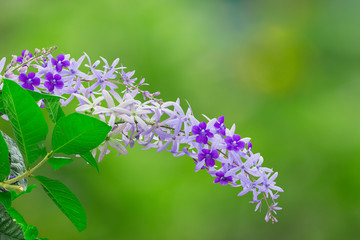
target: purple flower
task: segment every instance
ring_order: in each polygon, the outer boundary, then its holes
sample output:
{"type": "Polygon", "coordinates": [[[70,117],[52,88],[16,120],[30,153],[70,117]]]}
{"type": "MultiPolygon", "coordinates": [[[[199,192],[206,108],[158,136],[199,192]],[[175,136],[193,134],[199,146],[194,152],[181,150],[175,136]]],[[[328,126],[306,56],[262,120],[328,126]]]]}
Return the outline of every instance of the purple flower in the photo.
{"type": "Polygon", "coordinates": [[[1,59],[0,62],[0,79],[4,78],[3,77],[1,74],[2,71],[4,67],[6,62],[6,58],[5,57],[1,59]]]}
{"type": "Polygon", "coordinates": [[[34,90],[34,86],[38,86],[40,83],[40,79],[37,77],[36,77],[35,73],[31,72],[29,72],[27,76],[26,73],[22,73],[19,75],[19,79],[22,83],[23,81],[22,87],[26,89],[33,90],[34,90]]]}
{"type": "Polygon", "coordinates": [[[59,101],[62,103],[62,107],[67,105],[72,101],[75,96],[74,93],[78,94],[81,87],[84,87],[81,84],[80,78],[79,77],[76,81],[75,85],[70,87],[71,88],[65,89],[64,93],[66,94],[70,94],[69,98],[66,100],[65,101],[62,99],[59,101]]]}
{"type": "Polygon", "coordinates": [[[51,92],[53,91],[55,87],[58,89],[62,89],[64,85],[63,81],[61,80],[61,76],[58,74],[52,75],[54,74],[50,72],[45,75],[45,79],[48,81],[45,81],[44,86],[51,92]]]}
{"type": "Polygon", "coordinates": [[[133,84],[137,79],[138,78],[131,79],[132,76],[133,78],[133,76],[135,72],[136,71],[132,71],[127,73],[122,69],[121,70],[121,79],[125,80],[122,82],[125,84],[133,85],[133,84]]]}
{"type": "Polygon", "coordinates": [[[262,181],[262,179],[259,179],[253,182],[249,178],[244,175],[240,175],[241,183],[243,189],[238,195],[238,196],[242,196],[251,191],[253,192],[253,197],[254,201],[258,202],[257,198],[258,194],[257,189],[262,181]]]}
{"type": "Polygon", "coordinates": [[[57,60],[54,58],[51,59],[52,64],[55,66],[57,72],[61,72],[63,67],[69,67],[70,63],[68,60],[65,60],[65,56],[63,54],[59,54],[58,56],[57,54],[57,60]]]}
{"type": "Polygon", "coordinates": [[[27,56],[30,58],[34,57],[33,56],[33,54],[27,52],[29,51],[27,50],[23,50],[21,55],[23,56],[18,56],[16,62],[23,63],[23,59],[26,55],[26,53],[28,53],[27,56]]]}
{"type": "Polygon", "coordinates": [[[23,57],[22,56],[18,56],[16,62],[22,63],[23,61],[23,57]]]}
{"type": "MultiPolygon", "coordinates": [[[[146,149],[155,148],[158,152],[166,150],[178,157],[185,154],[195,161],[195,173],[203,169],[212,176],[214,183],[242,188],[238,195],[252,194],[252,203],[256,204],[255,211],[261,209],[261,205],[267,206],[268,209],[265,220],[277,221],[275,217],[276,212],[281,209],[275,201],[284,190],[277,186],[275,181],[278,174],[271,169],[263,166],[263,159],[259,153],[253,153],[252,144],[249,138],[242,138],[235,133],[235,124],[228,130],[224,124],[224,116],[210,119],[204,115],[205,121],[201,122],[194,117],[189,102],[187,111],[181,107],[179,98],[174,102],[166,102],[156,97],[159,93],[152,93],[142,90],[139,86],[144,85],[144,78],[136,85],[138,79],[134,76],[135,71],[125,72],[123,66],[117,66],[120,59],[115,59],[111,65],[103,58],[104,65],[98,60],[92,64],[88,55],[84,54],[79,60],[72,59],[69,55],[58,55],[55,59],[44,50],[40,56],[39,51],[35,50],[35,58],[25,49],[19,57],[15,56],[11,63],[12,67],[16,61],[23,63],[18,71],[21,76],[15,75],[11,72],[5,72],[6,77],[20,83],[25,88],[39,90],[34,86],[44,85],[50,92],[59,96],[67,93],[67,100],[61,99],[62,106],[68,104],[76,96],[81,106],[75,109],[78,113],[93,109],[92,114],[112,127],[112,131],[98,148],[92,151],[95,158],[96,151],[100,149],[99,161],[110,152],[109,147],[114,147],[120,154],[127,154],[126,146],[134,147],[135,142],[141,145],[146,149]],[[31,67],[39,69],[36,74],[27,72],[27,66],[22,66],[30,60],[34,61],[31,67]],[[91,70],[86,74],[80,71],[82,64],[91,70]],[[145,101],[137,100],[142,93],[145,101]],[[89,59],[87,64],[83,64],[85,58],[89,59]],[[123,88],[116,92],[119,84],[123,88]],[[44,77],[44,82],[40,80],[44,77]]],[[[5,65],[6,59],[2,58],[0,62],[0,83],[5,65]]],[[[5,114],[0,117],[9,119],[5,114]]]]}
{"type": "Polygon", "coordinates": [[[209,167],[213,167],[215,164],[215,158],[216,160],[219,156],[219,154],[217,150],[203,149],[202,150],[198,155],[198,160],[201,161],[204,159],[205,159],[205,164],[209,167]]]}
{"type": "MultiPolygon", "coordinates": [[[[71,80],[76,76],[78,76],[82,78],[87,79],[88,77],[87,75],[79,70],[79,68],[81,65],[85,57],[85,55],[84,55],[77,60],[79,61],[75,61],[75,59],[71,59],[68,69],[69,70],[64,70],[62,73],[63,77],[64,75],[70,75],[66,77],[63,78],[69,79],[67,80],[71,80]]],[[[65,83],[67,81],[64,79],[65,83]]]]}
{"type": "Polygon", "coordinates": [[[214,181],[214,183],[220,183],[222,185],[227,185],[229,181],[230,182],[234,182],[233,181],[231,176],[225,177],[225,173],[221,171],[219,171],[215,173],[216,177],[214,181]]]}
{"type": "Polygon", "coordinates": [[[194,158],[193,159],[194,161],[197,166],[198,169],[195,170],[197,171],[201,169],[208,169],[209,171],[208,167],[204,166],[205,163],[201,164],[203,163],[199,163],[201,162],[199,161],[194,158]],[[198,167],[198,163],[199,165],[201,167],[198,167]]]}
{"type": "Polygon", "coordinates": [[[207,130],[207,124],[204,122],[202,122],[198,125],[196,125],[192,127],[192,132],[194,135],[198,135],[196,138],[196,142],[201,143],[207,144],[208,140],[208,138],[212,138],[214,136],[213,132],[212,134],[208,128],[207,130]]]}
{"type": "Polygon", "coordinates": [[[229,150],[237,151],[241,150],[245,148],[245,142],[241,141],[241,139],[240,135],[236,135],[236,134],[231,137],[229,136],[225,138],[225,142],[227,143],[227,150],[231,151],[229,150]]]}
{"type": "MultiPolygon", "coordinates": [[[[283,189],[277,186],[275,186],[276,182],[274,182],[274,181],[278,175],[278,174],[276,171],[268,180],[268,176],[266,175],[263,176],[263,180],[261,188],[261,191],[265,193],[267,195],[270,190],[271,192],[271,189],[279,192],[283,192],[283,189]]],[[[270,174],[269,175],[270,177],[270,174]]]]}
{"type": "Polygon", "coordinates": [[[92,66],[91,63],[90,58],[86,54],[84,55],[88,58],[89,64],[90,65],[85,65],[90,68],[90,71],[95,75],[91,76],[91,80],[92,79],[96,78],[98,80],[93,85],[88,88],[88,91],[92,92],[93,91],[100,85],[102,92],[107,86],[110,88],[110,92],[111,91],[119,87],[115,84],[109,81],[109,80],[117,78],[116,71],[117,68],[115,68],[119,60],[119,59],[114,60],[113,64],[110,67],[107,62],[104,58],[102,58],[106,64],[104,72],[100,70],[96,69],[95,69],[101,61],[96,61],[92,66]]]}
{"type": "Polygon", "coordinates": [[[224,124],[224,116],[220,116],[222,117],[219,117],[217,122],[214,125],[215,129],[216,128],[218,133],[224,136],[226,135],[226,128],[224,124]]]}

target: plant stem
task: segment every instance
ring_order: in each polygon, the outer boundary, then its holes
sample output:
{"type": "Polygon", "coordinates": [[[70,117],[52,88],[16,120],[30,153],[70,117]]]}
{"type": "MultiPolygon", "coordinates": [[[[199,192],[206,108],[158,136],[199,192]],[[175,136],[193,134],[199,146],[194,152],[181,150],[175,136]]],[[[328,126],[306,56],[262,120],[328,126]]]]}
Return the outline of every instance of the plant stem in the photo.
{"type": "MultiPolygon", "coordinates": [[[[6,184],[8,185],[16,182],[31,175],[33,172],[41,166],[52,156],[53,152],[54,151],[50,151],[38,164],[31,169],[30,169],[26,171],[22,174],[12,179],[7,180],[2,183],[0,183],[0,188],[1,186],[1,184],[6,184]]],[[[12,186],[11,184],[10,186],[12,186]]]]}
{"type": "MultiPolygon", "coordinates": [[[[124,84],[126,83],[120,82],[121,78],[117,81],[118,80],[114,80],[104,79],[107,81],[112,82],[112,83],[121,85],[127,87],[125,88],[130,88],[138,90],[140,93],[144,93],[145,91],[140,89],[138,86],[134,85],[124,84]]],[[[148,96],[148,98],[157,102],[161,104],[162,102],[162,100],[160,99],[156,99],[154,96],[154,94],[150,94],[150,96],[148,96]]],[[[81,81],[88,82],[88,83],[90,82],[94,82],[97,80],[93,80],[81,79],[81,81]]]]}
{"type": "Polygon", "coordinates": [[[23,187],[21,186],[16,185],[12,185],[4,183],[0,183],[0,188],[4,188],[8,190],[14,190],[20,192],[24,191],[23,187]]]}
{"type": "Polygon", "coordinates": [[[57,50],[57,46],[52,46],[54,47],[47,48],[44,53],[42,52],[41,52],[37,55],[27,60],[19,65],[15,67],[14,66],[7,71],[8,72],[13,72],[17,70],[23,66],[28,64],[32,62],[33,61],[43,58],[45,58],[50,54],[57,50]]]}

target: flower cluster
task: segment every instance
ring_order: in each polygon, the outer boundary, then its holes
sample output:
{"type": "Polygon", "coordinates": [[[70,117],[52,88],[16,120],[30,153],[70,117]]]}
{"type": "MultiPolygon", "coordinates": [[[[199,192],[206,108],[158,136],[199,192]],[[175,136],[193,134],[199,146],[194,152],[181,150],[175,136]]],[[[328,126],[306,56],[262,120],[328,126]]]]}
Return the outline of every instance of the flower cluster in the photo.
{"type": "Polygon", "coordinates": [[[141,85],[147,85],[144,79],[133,78],[134,72],[125,72],[125,68],[119,64],[119,59],[114,60],[110,65],[107,60],[101,57],[103,64],[98,60],[92,63],[89,56],[85,54],[77,60],[67,55],[52,56],[53,49],[36,50],[33,55],[25,49],[20,57],[14,56],[11,62],[7,67],[3,76],[1,75],[6,59],[0,59],[0,78],[5,77],[15,81],[25,88],[40,92],[47,92],[65,97],[61,102],[63,107],[77,98],[79,105],[75,111],[96,117],[110,125],[112,129],[105,141],[97,149],[93,150],[93,154],[100,161],[113,149],[119,154],[127,154],[127,147],[133,147],[136,141],[146,149],[155,148],[158,152],[166,150],[176,157],[187,155],[195,161],[195,171],[205,170],[214,178],[214,183],[242,188],[238,196],[251,192],[253,197],[252,203],[256,204],[255,211],[260,210],[263,203],[267,206],[266,221],[278,222],[275,217],[276,211],[281,209],[277,204],[278,192],[284,192],[275,182],[278,173],[269,168],[263,167],[263,157],[258,153],[253,153],[253,147],[250,138],[243,138],[235,132],[235,124],[230,128],[226,128],[224,116],[211,119],[205,116],[206,121],[201,122],[194,116],[190,105],[185,111],[180,105],[180,100],[166,102],[155,97],[160,93],[151,93],[141,89],[141,85]],[[16,69],[19,75],[15,73],[16,69]]]}

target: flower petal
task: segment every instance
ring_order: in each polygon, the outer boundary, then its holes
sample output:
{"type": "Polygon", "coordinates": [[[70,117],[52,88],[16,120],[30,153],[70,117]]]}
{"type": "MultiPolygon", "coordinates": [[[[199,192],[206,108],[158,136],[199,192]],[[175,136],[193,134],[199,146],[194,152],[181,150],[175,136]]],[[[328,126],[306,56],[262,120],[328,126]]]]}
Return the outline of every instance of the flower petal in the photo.
{"type": "Polygon", "coordinates": [[[26,74],[25,73],[21,73],[18,78],[19,78],[20,81],[25,83],[28,78],[26,74]]]}
{"type": "Polygon", "coordinates": [[[58,54],[60,55],[57,55],[57,60],[59,61],[63,61],[65,58],[66,57],[62,54],[58,54]]]}

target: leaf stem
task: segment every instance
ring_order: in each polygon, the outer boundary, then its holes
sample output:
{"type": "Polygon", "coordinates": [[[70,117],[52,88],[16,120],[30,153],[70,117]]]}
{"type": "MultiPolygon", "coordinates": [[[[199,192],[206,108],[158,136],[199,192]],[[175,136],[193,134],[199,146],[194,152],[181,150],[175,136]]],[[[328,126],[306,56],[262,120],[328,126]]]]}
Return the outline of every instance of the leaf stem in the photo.
{"type": "Polygon", "coordinates": [[[2,183],[0,183],[0,188],[2,184],[5,184],[11,186],[15,186],[13,185],[9,185],[29,176],[37,169],[41,166],[52,156],[53,152],[54,151],[50,151],[39,163],[32,168],[26,171],[22,174],[12,179],[7,180],[2,183]]]}
{"type": "Polygon", "coordinates": [[[14,190],[20,192],[24,191],[24,188],[21,186],[17,185],[13,185],[5,183],[0,182],[0,188],[4,188],[8,190],[14,190]]]}

